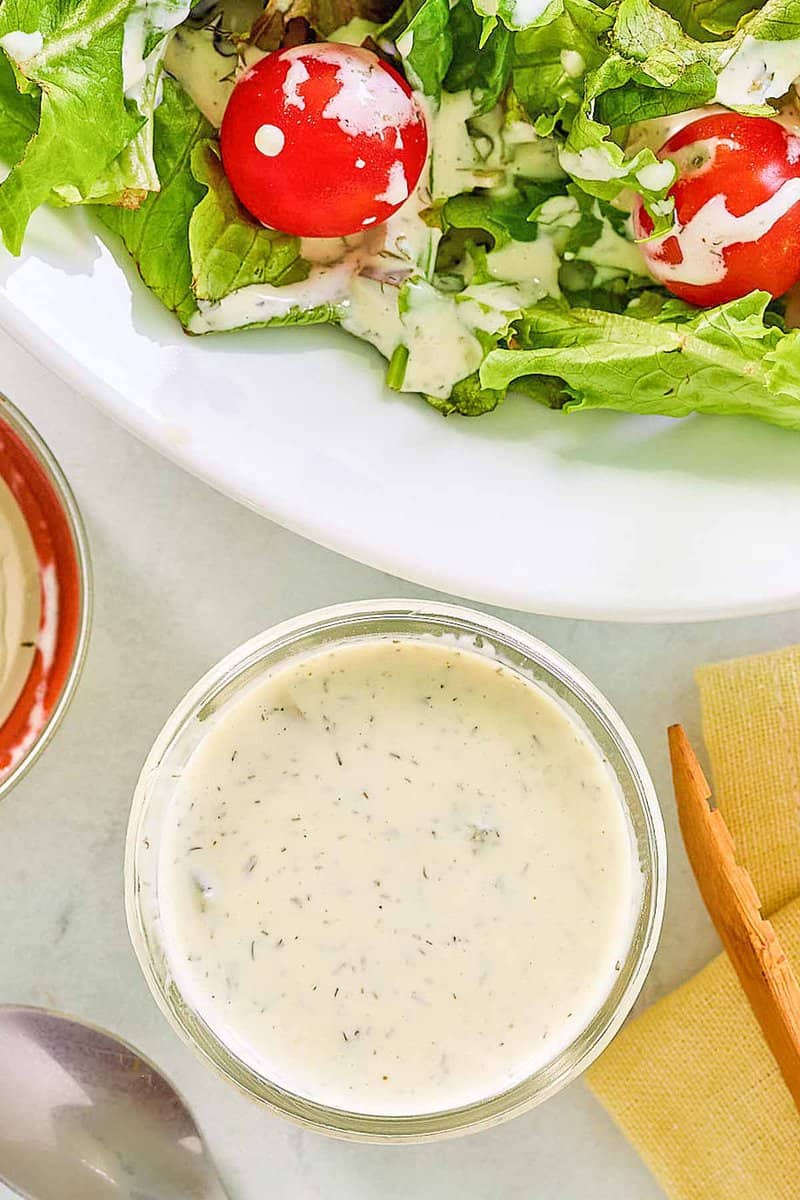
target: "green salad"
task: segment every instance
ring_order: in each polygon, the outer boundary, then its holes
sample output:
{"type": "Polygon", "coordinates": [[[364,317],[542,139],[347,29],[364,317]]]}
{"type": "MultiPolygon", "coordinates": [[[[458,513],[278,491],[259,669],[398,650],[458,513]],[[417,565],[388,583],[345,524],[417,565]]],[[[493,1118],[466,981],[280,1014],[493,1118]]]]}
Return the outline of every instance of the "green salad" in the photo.
{"type": "Polygon", "coordinates": [[[41,205],[91,205],[114,244],[124,245],[146,284],[192,336],[254,326],[333,324],[377,347],[386,359],[389,387],[420,394],[444,414],[480,415],[495,409],[510,388],[564,411],[595,408],[676,416],[696,412],[751,415],[790,429],[800,424],[800,126],[793,84],[800,71],[800,0],[770,0],[754,11],[747,0],[549,0],[330,0],[124,0],[0,0],[0,159],[9,168],[0,187],[0,233],[8,253],[20,254],[31,215],[41,205]],[[366,204],[360,180],[374,180],[384,171],[366,204]]]}

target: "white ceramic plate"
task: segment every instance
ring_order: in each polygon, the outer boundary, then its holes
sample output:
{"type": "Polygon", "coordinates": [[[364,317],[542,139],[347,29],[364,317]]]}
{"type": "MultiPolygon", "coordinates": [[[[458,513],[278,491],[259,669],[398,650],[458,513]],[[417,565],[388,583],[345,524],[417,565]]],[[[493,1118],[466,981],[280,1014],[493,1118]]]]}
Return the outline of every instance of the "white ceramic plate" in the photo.
{"type": "Polygon", "coordinates": [[[81,213],[38,213],[21,260],[0,251],[0,324],[74,386],[165,455],[231,496],[313,540],[409,579],[484,602],[556,615],[631,620],[694,619],[800,606],[800,436],[742,419],[693,418],[679,422],[603,413],[563,416],[518,397],[480,420],[443,419],[420,400],[391,393],[382,386],[383,365],[377,354],[336,330],[262,330],[190,340],[145,289],[128,263],[118,263],[81,213]]]}

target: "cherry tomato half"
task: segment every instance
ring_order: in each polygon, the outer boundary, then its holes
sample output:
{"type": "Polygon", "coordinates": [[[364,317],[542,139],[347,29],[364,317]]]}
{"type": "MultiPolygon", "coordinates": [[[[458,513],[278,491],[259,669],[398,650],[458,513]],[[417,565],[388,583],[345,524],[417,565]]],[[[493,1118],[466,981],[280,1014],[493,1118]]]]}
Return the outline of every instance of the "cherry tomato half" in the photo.
{"type": "MultiPolygon", "coordinates": [[[[777,120],[719,111],[693,121],[674,134],[661,148],[657,157],[674,161],[678,174],[670,193],[675,199],[675,229],[665,235],[640,244],[652,275],[676,296],[699,306],[716,306],[760,288],[778,297],[800,279],[800,138],[777,120]]],[[[645,238],[652,234],[653,224],[640,199],[633,214],[636,237],[645,238]]]]}
{"type": "Polygon", "coordinates": [[[403,203],[416,186],[426,161],[428,142],[425,120],[404,78],[370,51],[346,45],[319,43],[273,52],[244,73],[237,83],[224,114],[220,136],[224,171],[241,203],[264,225],[307,238],[350,235],[387,219],[403,203]]]}

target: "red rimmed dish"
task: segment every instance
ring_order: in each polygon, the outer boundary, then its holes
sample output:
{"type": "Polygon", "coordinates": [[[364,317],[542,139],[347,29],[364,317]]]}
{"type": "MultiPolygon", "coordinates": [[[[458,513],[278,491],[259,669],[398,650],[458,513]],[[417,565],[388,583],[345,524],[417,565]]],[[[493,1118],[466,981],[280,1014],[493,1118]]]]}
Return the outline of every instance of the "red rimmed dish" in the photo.
{"type": "Polygon", "coordinates": [[[37,759],[56,731],[74,693],[85,658],[92,608],[91,570],[87,536],[73,493],[52,453],[31,424],[9,400],[0,395],[0,551],[5,551],[0,562],[0,800],[37,759]]]}

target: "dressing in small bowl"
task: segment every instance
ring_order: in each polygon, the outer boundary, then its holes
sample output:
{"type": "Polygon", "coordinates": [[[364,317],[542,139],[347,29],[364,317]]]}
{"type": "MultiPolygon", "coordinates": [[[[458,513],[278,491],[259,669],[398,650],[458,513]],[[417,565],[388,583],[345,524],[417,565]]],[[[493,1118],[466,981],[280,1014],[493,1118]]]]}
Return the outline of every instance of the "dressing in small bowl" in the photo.
{"type": "Polygon", "coordinates": [[[555,655],[518,630],[460,608],[385,603],[324,610],[249,643],[201,682],[169,722],[145,767],[135,802],[128,849],[128,912],[134,944],[157,997],[186,1037],[249,1093],[316,1127],[360,1137],[424,1137],[478,1127],[530,1106],[585,1066],[627,1011],[652,953],[663,893],[663,836],[649,780],[626,734],[594,690],[555,655]]]}

